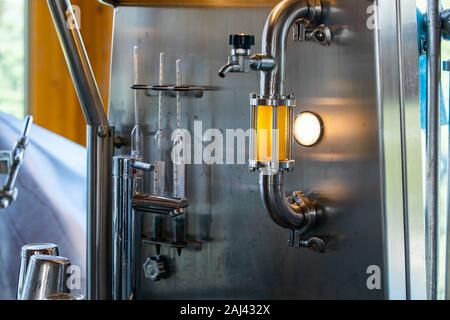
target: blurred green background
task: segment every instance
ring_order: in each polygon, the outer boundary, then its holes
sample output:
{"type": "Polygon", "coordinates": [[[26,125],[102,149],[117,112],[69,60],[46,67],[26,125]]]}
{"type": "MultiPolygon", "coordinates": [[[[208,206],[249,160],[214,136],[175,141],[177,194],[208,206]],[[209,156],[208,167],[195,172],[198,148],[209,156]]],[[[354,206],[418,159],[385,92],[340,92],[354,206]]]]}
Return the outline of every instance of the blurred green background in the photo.
{"type": "Polygon", "coordinates": [[[26,37],[25,30],[26,20],[25,1],[31,0],[0,0],[0,111],[9,113],[19,118],[24,117],[25,107],[25,93],[26,83],[25,78],[26,72],[25,68],[26,64],[26,57],[25,52],[26,48],[25,41],[26,37]]]}

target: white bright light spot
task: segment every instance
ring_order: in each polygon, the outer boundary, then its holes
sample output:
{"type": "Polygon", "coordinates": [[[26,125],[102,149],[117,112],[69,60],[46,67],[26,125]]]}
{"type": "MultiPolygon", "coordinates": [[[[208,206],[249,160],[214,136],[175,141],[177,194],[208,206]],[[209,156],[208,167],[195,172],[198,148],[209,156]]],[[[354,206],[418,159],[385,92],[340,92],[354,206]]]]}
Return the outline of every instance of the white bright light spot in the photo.
{"type": "Polygon", "coordinates": [[[294,136],[297,142],[303,146],[309,147],[314,145],[318,143],[322,136],[323,130],[322,122],[318,115],[311,112],[304,112],[296,117],[294,124],[294,136]]]}

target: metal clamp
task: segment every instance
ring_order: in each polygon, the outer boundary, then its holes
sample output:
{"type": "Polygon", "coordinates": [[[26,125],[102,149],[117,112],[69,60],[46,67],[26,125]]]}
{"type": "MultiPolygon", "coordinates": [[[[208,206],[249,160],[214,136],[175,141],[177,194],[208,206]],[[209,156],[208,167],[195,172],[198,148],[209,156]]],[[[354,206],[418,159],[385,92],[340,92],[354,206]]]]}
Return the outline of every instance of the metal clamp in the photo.
{"type": "Polygon", "coordinates": [[[294,41],[304,42],[307,41],[313,41],[323,46],[330,46],[332,41],[333,36],[331,29],[327,26],[323,24],[311,29],[306,21],[302,20],[302,21],[296,23],[296,25],[294,28],[294,41]]]}
{"type": "Polygon", "coordinates": [[[16,182],[20,166],[22,164],[26,149],[29,143],[29,134],[34,119],[30,116],[26,116],[25,123],[21,138],[17,142],[12,151],[4,151],[0,152],[0,173],[7,174],[5,185],[0,189],[0,209],[7,209],[16,199],[19,191],[14,186],[16,182]]]}
{"type": "Polygon", "coordinates": [[[326,243],[322,238],[315,236],[304,238],[300,232],[293,230],[289,231],[289,237],[288,241],[289,247],[296,248],[305,248],[317,253],[321,253],[322,254],[326,252],[327,247],[326,243]]]}

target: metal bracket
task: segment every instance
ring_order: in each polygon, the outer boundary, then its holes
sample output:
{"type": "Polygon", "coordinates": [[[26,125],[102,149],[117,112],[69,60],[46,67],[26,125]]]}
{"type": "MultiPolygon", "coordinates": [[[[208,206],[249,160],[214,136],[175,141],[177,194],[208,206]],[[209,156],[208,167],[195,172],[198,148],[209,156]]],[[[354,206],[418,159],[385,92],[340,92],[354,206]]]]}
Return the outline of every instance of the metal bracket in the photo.
{"type": "Polygon", "coordinates": [[[427,54],[427,41],[426,37],[421,36],[419,40],[420,42],[419,55],[422,56],[427,54]]]}
{"type": "Polygon", "coordinates": [[[312,41],[317,43],[323,46],[330,46],[333,38],[332,32],[330,28],[326,25],[322,24],[316,27],[310,28],[308,22],[302,20],[296,23],[294,27],[294,41],[304,42],[307,41],[312,41]]]}
{"type": "Polygon", "coordinates": [[[147,96],[155,96],[162,92],[166,95],[170,97],[185,96],[183,97],[203,98],[205,91],[214,91],[219,89],[215,87],[196,86],[186,85],[179,86],[169,85],[133,85],[130,89],[137,90],[144,90],[147,96]]]}
{"type": "Polygon", "coordinates": [[[188,237],[186,238],[185,242],[181,243],[176,243],[172,241],[160,241],[154,240],[148,235],[144,234],[144,236],[142,239],[142,245],[154,245],[156,249],[157,254],[160,255],[162,247],[175,249],[180,257],[182,250],[197,251],[202,251],[203,242],[200,242],[195,239],[192,239],[188,237]]]}

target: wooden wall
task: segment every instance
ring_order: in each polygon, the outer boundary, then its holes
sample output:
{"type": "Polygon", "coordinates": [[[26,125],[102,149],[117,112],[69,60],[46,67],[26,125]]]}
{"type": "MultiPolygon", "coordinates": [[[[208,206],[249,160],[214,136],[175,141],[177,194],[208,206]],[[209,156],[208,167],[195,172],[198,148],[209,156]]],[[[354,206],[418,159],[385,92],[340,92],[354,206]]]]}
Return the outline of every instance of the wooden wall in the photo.
{"type": "MultiPolygon", "coordinates": [[[[36,123],[54,132],[64,136],[80,144],[85,144],[85,122],[78,101],[48,8],[45,0],[29,0],[29,92],[28,103],[30,112],[35,118],[36,123]]],[[[73,0],[72,4],[81,7],[81,31],[91,62],[105,105],[108,106],[109,90],[110,66],[113,13],[113,9],[99,3],[95,0],[73,0]]]]}

